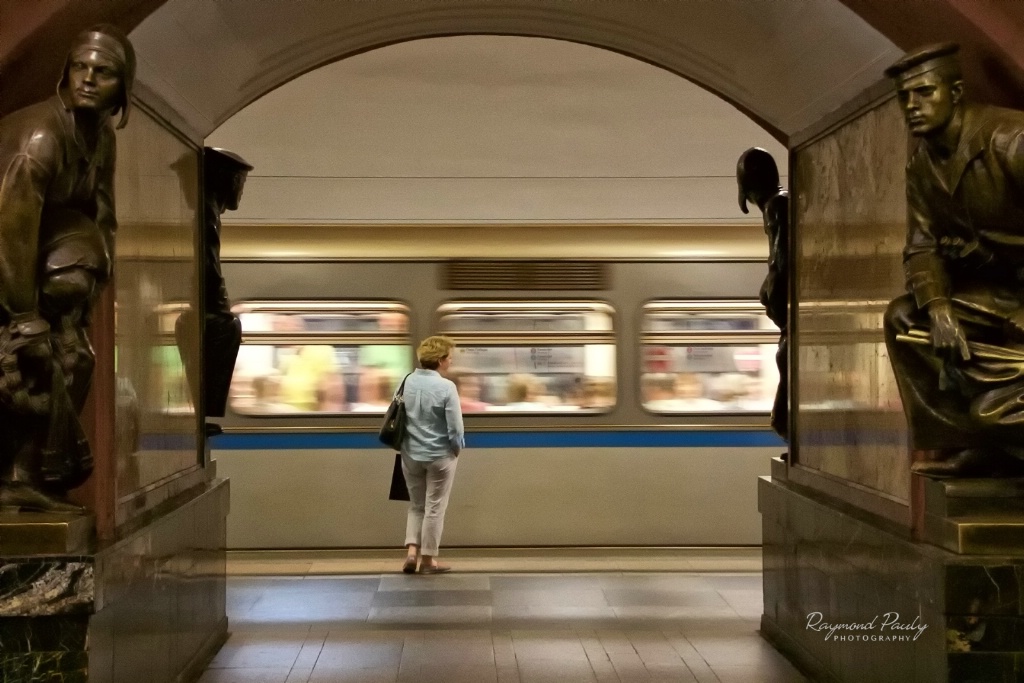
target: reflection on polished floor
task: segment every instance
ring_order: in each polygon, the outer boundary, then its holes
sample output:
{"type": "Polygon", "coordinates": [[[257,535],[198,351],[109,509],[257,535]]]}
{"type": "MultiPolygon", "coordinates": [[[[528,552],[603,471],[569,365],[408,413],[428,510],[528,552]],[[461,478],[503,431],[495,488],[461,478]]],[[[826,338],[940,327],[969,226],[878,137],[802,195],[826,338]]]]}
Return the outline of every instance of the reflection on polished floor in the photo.
{"type": "Polygon", "coordinates": [[[666,682],[794,682],[806,680],[757,634],[762,600],[759,549],[453,550],[446,550],[444,560],[456,569],[451,575],[423,576],[398,573],[402,552],[268,553],[234,553],[229,556],[228,606],[231,636],[199,683],[389,682],[434,683],[545,683],[661,681],[666,682]]]}

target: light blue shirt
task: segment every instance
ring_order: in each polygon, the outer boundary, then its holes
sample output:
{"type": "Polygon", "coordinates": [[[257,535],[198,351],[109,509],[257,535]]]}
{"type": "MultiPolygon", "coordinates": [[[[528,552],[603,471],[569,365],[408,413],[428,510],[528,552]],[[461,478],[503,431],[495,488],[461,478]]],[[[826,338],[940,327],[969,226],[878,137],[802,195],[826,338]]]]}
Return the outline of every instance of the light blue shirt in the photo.
{"type": "Polygon", "coordinates": [[[430,461],[453,455],[458,455],[465,445],[464,424],[458,395],[454,382],[442,377],[436,370],[416,369],[405,381],[404,400],[407,416],[407,435],[401,451],[416,461],[430,461]]]}

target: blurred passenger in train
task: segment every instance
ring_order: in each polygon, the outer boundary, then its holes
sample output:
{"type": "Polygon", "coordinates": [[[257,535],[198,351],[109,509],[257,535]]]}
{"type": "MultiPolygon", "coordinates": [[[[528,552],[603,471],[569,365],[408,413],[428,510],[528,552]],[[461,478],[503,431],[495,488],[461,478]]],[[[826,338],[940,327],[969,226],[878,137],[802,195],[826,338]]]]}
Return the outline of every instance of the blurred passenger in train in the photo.
{"type": "Polygon", "coordinates": [[[360,369],[357,390],[357,401],[352,404],[351,408],[352,412],[385,412],[397,387],[395,386],[391,375],[380,368],[372,367],[365,367],[360,369]]]}
{"type": "Polygon", "coordinates": [[[344,412],[349,408],[346,399],[346,389],[343,375],[332,373],[322,377],[316,391],[317,405],[316,412],[344,412]]]}
{"type": "Polygon", "coordinates": [[[458,394],[462,413],[482,412],[490,405],[481,400],[482,385],[479,377],[474,374],[451,371],[446,376],[455,384],[458,394]]]}
{"type": "Polygon", "coordinates": [[[670,373],[646,373],[641,378],[641,394],[644,407],[654,411],[666,411],[674,409],[672,404],[675,397],[674,390],[675,379],[670,373]]]}
{"type": "Polygon", "coordinates": [[[704,383],[696,373],[688,372],[676,374],[673,386],[674,396],[674,403],[677,410],[695,412],[721,410],[722,406],[719,402],[707,397],[704,383]]]}
{"type": "Polygon", "coordinates": [[[336,373],[336,363],[333,346],[325,345],[304,345],[299,347],[298,353],[286,360],[280,368],[282,372],[281,389],[283,402],[302,411],[312,411],[316,409],[316,390],[323,376],[336,373]]]}
{"type": "Polygon", "coordinates": [[[531,374],[513,374],[508,377],[506,408],[518,410],[529,410],[544,409],[547,405],[539,400],[542,386],[538,378],[531,374]]]}
{"type": "Polygon", "coordinates": [[[616,385],[613,378],[603,377],[587,377],[583,385],[581,407],[593,409],[604,409],[614,407],[616,400],[616,385]]]}
{"type": "Polygon", "coordinates": [[[298,408],[281,401],[282,378],[277,375],[264,375],[252,379],[253,402],[251,408],[252,412],[259,414],[278,414],[299,412],[298,408]]]}
{"type": "Polygon", "coordinates": [[[743,399],[747,396],[750,379],[741,373],[732,372],[720,374],[712,380],[710,390],[710,397],[721,405],[722,410],[738,410],[743,409],[742,404],[743,399]]]}
{"type": "Polygon", "coordinates": [[[439,565],[436,560],[448,501],[459,455],[465,445],[463,418],[458,394],[454,383],[439,374],[448,372],[455,343],[449,337],[433,336],[424,340],[417,349],[417,357],[421,367],[408,376],[404,390],[404,400],[407,416],[407,435],[402,448],[402,467],[411,500],[407,519],[406,540],[407,556],[402,569],[404,573],[415,573],[419,562],[419,572],[429,574],[449,571],[450,567],[439,565]]]}

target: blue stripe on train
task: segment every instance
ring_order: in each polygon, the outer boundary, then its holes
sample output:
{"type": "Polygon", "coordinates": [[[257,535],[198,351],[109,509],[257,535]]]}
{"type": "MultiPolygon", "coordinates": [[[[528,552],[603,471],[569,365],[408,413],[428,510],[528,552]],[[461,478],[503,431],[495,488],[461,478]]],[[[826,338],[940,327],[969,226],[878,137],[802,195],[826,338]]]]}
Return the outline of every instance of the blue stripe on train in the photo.
{"type": "MultiPolygon", "coordinates": [[[[774,433],[767,431],[603,431],[585,432],[563,431],[539,432],[488,432],[467,434],[467,448],[541,448],[576,447],[785,447],[785,443],[774,433]]],[[[229,450],[361,449],[383,448],[374,433],[302,433],[260,434],[230,433],[214,437],[211,442],[211,448],[229,450]]]]}

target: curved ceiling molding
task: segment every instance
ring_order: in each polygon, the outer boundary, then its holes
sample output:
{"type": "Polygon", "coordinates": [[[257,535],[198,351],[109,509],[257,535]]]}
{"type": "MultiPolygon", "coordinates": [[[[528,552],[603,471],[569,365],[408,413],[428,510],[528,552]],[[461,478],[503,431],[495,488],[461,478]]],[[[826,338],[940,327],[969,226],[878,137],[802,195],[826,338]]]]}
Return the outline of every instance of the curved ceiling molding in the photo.
{"type": "Polygon", "coordinates": [[[138,79],[148,92],[162,99],[202,137],[252,101],[301,74],[338,59],[386,45],[421,38],[469,34],[517,35],[563,39],[613,50],[659,66],[691,80],[735,105],[783,141],[836,109],[879,80],[882,69],[902,53],[897,47],[837,0],[807,0],[803,2],[637,2],[629,0],[598,2],[553,2],[549,0],[381,0],[370,2],[323,2],[319,0],[223,0],[213,3],[196,0],[169,0],[131,33],[140,61],[138,79]]]}

